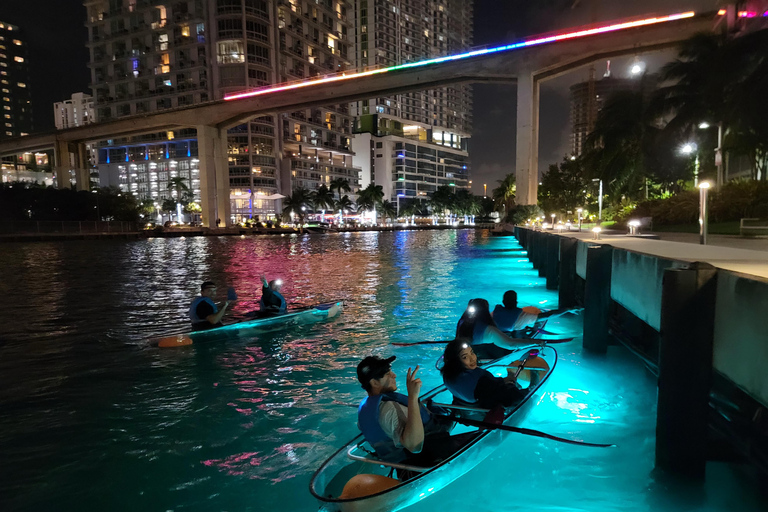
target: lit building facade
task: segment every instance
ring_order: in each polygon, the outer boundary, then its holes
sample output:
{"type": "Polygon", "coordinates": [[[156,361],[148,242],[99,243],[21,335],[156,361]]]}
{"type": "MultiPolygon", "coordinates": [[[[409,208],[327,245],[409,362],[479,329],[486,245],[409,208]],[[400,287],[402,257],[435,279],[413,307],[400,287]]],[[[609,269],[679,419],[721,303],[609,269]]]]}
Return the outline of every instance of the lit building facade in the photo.
{"type": "Polygon", "coordinates": [[[71,96],[71,99],[54,103],[54,118],[56,129],[66,129],[86,125],[95,122],[95,116],[93,99],[90,95],[83,93],[76,93],[71,96]]]}
{"type": "MultiPolygon", "coordinates": [[[[355,163],[363,169],[361,187],[373,183],[382,186],[386,197],[394,202],[406,199],[426,199],[441,185],[469,188],[470,165],[467,144],[472,128],[472,108],[471,85],[457,85],[437,89],[401,94],[389,97],[365,99],[352,105],[356,120],[354,141],[355,163]]],[[[394,2],[379,0],[357,0],[355,4],[356,32],[355,57],[358,69],[363,70],[392,66],[465,51],[472,46],[473,2],[469,0],[402,0],[394,2]]]]}
{"type": "Polygon", "coordinates": [[[0,140],[27,135],[33,131],[33,121],[30,88],[29,62],[27,44],[19,27],[0,20],[0,140]]]}
{"type": "MultiPolygon", "coordinates": [[[[97,119],[107,120],[221,99],[227,93],[348,70],[350,66],[352,24],[346,15],[351,5],[345,0],[193,0],[168,2],[153,0],[87,0],[92,82],[97,119]]],[[[348,180],[353,190],[359,187],[359,170],[352,166],[351,138],[352,120],[348,105],[307,108],[297,112],[255,118],[229,131],[228,146],[231,222],[272,216],[281,208],[275,194],[290,195],[298,186],[312,190],[340,176],[348,180]]],[[[195,129],[186,129],[102,142],[99,157],[103,185],[115,184],[143,199],[153,199],[157,204],[176,195],[173,178],[183,178],[195,200],[200,200],[200,172],[195,129]]]]}

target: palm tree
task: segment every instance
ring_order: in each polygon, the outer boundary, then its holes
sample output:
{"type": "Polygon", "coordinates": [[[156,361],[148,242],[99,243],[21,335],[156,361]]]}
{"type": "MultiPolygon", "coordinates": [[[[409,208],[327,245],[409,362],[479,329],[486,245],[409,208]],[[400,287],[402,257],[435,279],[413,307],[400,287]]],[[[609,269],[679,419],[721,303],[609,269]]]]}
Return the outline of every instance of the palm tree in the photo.
{"type": "Polygon", "coordinates": [[[283,216],[285,220],[291,217],[291,213],[296,217],[298,217],[300,224],[304,224],[304,217],[305,219],[307,209],[310,205],[312,196],[310,192],[302,187],[295,189],[292,194],[283,199],[283,216]]]}
{"type": "Polygon", "coordinates": [[[454,211],[455,201],[454,188],[446,185],[441,185],[432,194],[430,198],[430,204],[434,213],[440,212],[441,213],[445,210],[449,210],[454,211]]]}
{"type": "Polygon", "coordinates": [[[344,194],[334,205],[335,210],[339,212],[342,216],[344,211],[348,211],[353,209],[354,204],[348,196],[344,194]]]}
{"type": "Polygon", "coordinates": [[[342,192],[351,192],[350,184],[348,180],[343,178],[335,178],[331,180],[329,187],[332,194],[334,190],[338,191],[339,199],[341,199],[342,192]]]}
{"type": "Polygon", "coordinates": [[[334,197],[324,183],[318,189],[311,193],[311,201],[315,210],[321,210],[324,216],[326,209],[332,209],[334,206],[334,197]]]}
{"type": "Polygon", "coordinates": [[[381,204],[381,212],[382,216],[391,220],[394,222],[397,217],[397,209],[395,204],[387,200],[383,200],[381,204]]]}
{"type": "MultiPolygon", "coordinates": [[[[177,213],[180,209],[178,205],[185,205],[188,200],[189,192],[189,188],[185,182],[185,179],[181,177],[175,177],[170,179],[166,188],[175,192],[176,209],[177,213]]],[[[181,217],[176,220],[181,222],[181,217]]]]}
{"type": "MultiPolygon", "coordinates": [[[[375,211],[376,206],[380,205],[383,199],[384,195],[382,186],[371,183],[364,189],[358,192],[357,207],[358,212],[371,211],[375,211]]],[[[373,223],[376,223],[375,218],[373,223]]]]}
{"type": "Polygon", "coordinates": [[[499,186],[492,190],[492,197],[498,211],[499,209],[505,215],[513,209],[515,202],[516,192],[515,173],[508,173],[503,180],[498,180],[499,186]]]}

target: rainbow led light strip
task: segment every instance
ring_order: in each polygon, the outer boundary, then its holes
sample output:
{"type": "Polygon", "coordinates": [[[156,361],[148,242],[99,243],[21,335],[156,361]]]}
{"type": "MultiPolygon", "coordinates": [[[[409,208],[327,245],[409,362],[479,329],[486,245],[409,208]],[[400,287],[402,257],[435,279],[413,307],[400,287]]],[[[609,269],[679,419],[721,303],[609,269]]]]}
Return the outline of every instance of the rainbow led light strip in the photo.
{"type": "Polygon", "coordinates": [[[267,88],[225,96],[224,100],[233,100],[258,96],[270,93],[307,87],[318,84],[347,80],[384,73],[392,71],[469,58],[484,55],[572,39],[585,37],[598,34],[651,25],[693,17],[695,13],[691,11],[662,17],[647,18],[642,20],[620,23],[601,27],[534,39],[508,45],[486,49],[482,49],[455,55],[431,59],[423,61],[403,64],[391,67],[349,74],[342,74],[320,79],[267,88]]]}

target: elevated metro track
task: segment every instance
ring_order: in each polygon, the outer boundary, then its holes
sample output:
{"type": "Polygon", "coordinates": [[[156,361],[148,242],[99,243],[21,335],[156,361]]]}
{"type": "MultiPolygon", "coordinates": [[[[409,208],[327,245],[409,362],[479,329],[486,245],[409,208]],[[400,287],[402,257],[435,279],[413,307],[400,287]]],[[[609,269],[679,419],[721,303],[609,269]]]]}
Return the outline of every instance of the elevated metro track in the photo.
{"type": "Polygon", "coordinates": [[[256,116],[294,111],[313,106],[343,103],[373,97],[381,97],[416,90],[423,90],[459,83],[518,83],[517,132],[517,178],[519,202],[523,205],[536,203],[538,156],[538,93],[541,82],[600,59],[659,51],[673,47],[698,32],[712,31],[720,18],[716,12],[699,13],[689,12],[643,19],[622,21],[577,29],[570,32],[534,37],[521,42],[494,48],[479,49],[464,54],[358,73],[332,76],[298,83],[279,85],[193,106],[134,116],[46,134],[32,135],[0,142],[0,156],[55,148],[57,176],[69,171],[72,153],[80,163],[75,172],[78,188],[86,188],[88,173],[83,164],[83,145],[88,142],[183,128],[197,128],[200,159],[203,218],[228,220],[229,202],[226,150],[226,130],[256,116]]]}

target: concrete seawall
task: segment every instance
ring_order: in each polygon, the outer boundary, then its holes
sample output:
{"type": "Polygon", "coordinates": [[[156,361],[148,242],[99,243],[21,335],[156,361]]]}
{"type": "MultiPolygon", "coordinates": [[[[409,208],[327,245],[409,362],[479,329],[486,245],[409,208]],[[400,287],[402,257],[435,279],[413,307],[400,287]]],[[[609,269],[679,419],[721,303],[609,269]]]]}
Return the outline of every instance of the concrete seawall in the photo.
{"type": "Polygon", "coordinates": [[[591,233],[550,233],[518,227],[515,234],[541,275],[547,277],[547,283],[559,281],[561,303],[584,305],[584,347],[602,354],[608,345],[620,342],[645,360],[659,376],[659,395],[657,429],[657,467],[692,476],[702,476],[706,461],[713,458],[715,439],[727,438],[740,454],[768,473],[768,370],[768,252],[608,235],[596,241],[591,233]]]}

